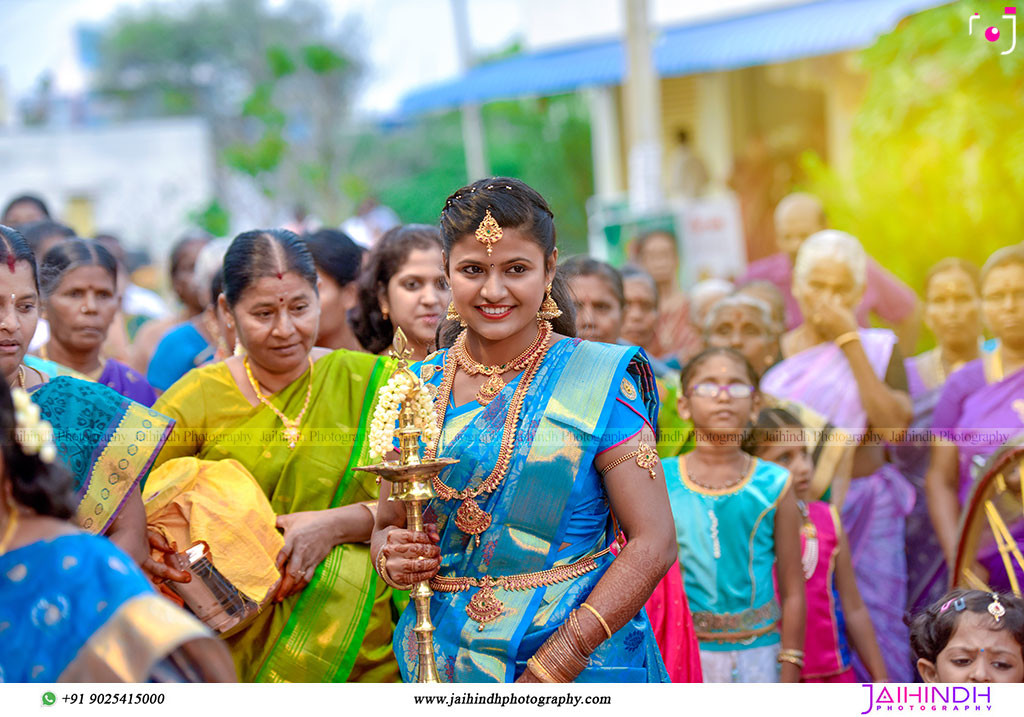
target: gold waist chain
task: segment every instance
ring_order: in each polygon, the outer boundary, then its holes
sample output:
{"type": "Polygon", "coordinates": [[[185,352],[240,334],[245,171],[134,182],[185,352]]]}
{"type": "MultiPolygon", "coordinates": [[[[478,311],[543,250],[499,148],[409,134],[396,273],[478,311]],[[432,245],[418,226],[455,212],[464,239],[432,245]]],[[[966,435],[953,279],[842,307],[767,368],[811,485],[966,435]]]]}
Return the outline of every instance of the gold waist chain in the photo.
{"type": "Polygon", "coordinates": [[[579,577],[594,570],[598,567],[596,560],[612,551],[609,547],[568,564],[556,566],[543,571],[496,577],[486,575],[480,578],[466,577],[446,577],[436,576],[430,580],[430,587],[437,592],[450,593],[464,592],[474,588],[478,589],[465,608],[467,615],[478,623],[478,630],[482,632],[485,624],[498,619],[504,611],[504,604],[493,594],[496,588],[513,591],[531,590],[552,585],[579,577]]]}

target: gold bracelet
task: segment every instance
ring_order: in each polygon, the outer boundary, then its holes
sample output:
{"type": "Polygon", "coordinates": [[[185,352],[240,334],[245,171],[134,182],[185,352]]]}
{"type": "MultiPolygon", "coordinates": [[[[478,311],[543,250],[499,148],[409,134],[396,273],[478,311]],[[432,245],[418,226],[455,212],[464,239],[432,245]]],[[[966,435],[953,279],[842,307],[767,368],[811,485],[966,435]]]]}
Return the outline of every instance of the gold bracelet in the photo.
{"type": "Polygon", "coordinates": [[[851,331],[842,334],[834,339],[833,342],[838,348],[842,348],[845,344],[861,340],[858,331],[851,331]]]}
{"type": "Polygon", "coordinates": [[[587,643],[577,616],[577,610],[572,610],[569,615],[569,621],[570,625],[577,637],[582,648],[587,651],[588,654],[592,654],[596,649],[596,647],[592,647],[587,643]]]}
{"type": "Polygon", "coordinates": [[[611,639],[613,634],[609,626],[605,620],[597,610],[586,602],[583,602],[580,606],[590,611],[598,620],[602,626],[608,638],[611,639]]]}
{"type": "Polygon", "coordinates": [[[394,589],[399,590],[411,590],[414,585],[402,585],[398,584],[391,579],[387,571],[386,564],[386,556],[383,546],[379,551],[375,566],[378,574],[384,581],[388,585],[394,589]]]}
{"type": "Polygon", "coordinates": [[[656,474],[654,468],[659,462],[659,457],[656,451],[641,438],[638,442],[638,449],[627,453],[621,456],[608,465],[601,471],[602,475],[606,475],[614,468],[632,458],[635,458],[637,465],[648,472],[652,480],[656,479],[656,474]]]}
{"type": "Polygon", "coordinates": [[[792,648],[784,648],[780,650],[780,654],[790,655],[795,657],[802,658],[805,656],[805,652],[803,650],[792,648]]]}
{"type": "Polygon", "coordinates": [[[802,670],[804,666],[804,660],[800,658],[793,655],[783,654],[780,653],[776,660],[780,663],[787,662],[795,665],[802,670]]]}
{"type": "Polygon", "coordinates": [[[527,659],[527,667],[542,683],[556,683],[557,681],[551,675],[533,656],[527,659]]]}

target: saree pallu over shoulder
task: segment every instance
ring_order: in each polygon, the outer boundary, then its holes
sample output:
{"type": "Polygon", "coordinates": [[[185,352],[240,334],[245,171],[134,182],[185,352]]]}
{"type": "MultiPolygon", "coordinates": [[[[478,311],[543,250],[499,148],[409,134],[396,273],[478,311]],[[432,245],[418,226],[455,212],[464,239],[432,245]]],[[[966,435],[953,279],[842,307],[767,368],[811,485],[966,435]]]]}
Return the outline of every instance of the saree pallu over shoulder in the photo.
{"type": "Polygon", "coordinates": [[[73,534],[32,544],[0,556],[0,682],[138,682],[147,680],[155,664],[187,641],[213,637],[202,624],[155,593],[141,572],[111,542],[83,534],[73,534]]]}
{"type": "Polygon", "coordinates": [[[78,503],[77,521],[84,530],[94,534],[102,534],[108,529],[133,488],[144,481],[157,455],[168,439],[173,425],[170,418],[127,398],[104,386],[68,377],[59,377],[32,390],[31,397],[40,408],[41,416],[52,424],[58,456],[72,474],[78,503]]]}
{"type": "MultiPolygon", "coordinates": [[[[377,499],[378,489],[372,474],[353,472],[353,466],[369,464],[367,431],[374,400],[393,370],[394,361],[372,355],[341,350],[322,357],[313,365],[312,399],[300,428],[303,435],[294,450],[288,447],[279,417],[264,405],[253,407],[240,394],[227,366],[221,363],[193,370],[174,385],[157,403],[173,415],[182,415],[185,429],[202,439],[188,451],[201,460],[234,459],[250,470],[277,515],[332,508],[377,499]]],[[[303,591],[263,611],[249,628],[227,639],[242,681],[277,682],[390,681],[398,672],[390,652],[390,590],[378,580],[370,562],[369,545],[348,543],[333,547],[303,591]]],[[[308,371],[269,400],[286,416],[297,416],[304,402],[311,377],[308,371]]],[[[181,455],[173,448],[160,456],[162,461],[181,455]]],[[[190,436],[175,434],[186,445],[190,436]]]]}
{"type": "MultiPolygon", "coordinates": [[[[537,572],[573,563],[605,547],[612,539],[610,517],[600,478],[592,463],[623,380],[629,377],[637,384],[650,424],[656,424],[658,401],[653,375],[640,349],[564,339],[553,345],[525,394],[508,473],[498,490],[477,500],[491,516],[491,524],[480,536],[480,546],[455,526],[454,514],[460,501],[432,500],[426,515],[438,525],[442,558],[440,577],[500,577],[537,572]],[[569,524],[575,519],[588,525],[571,544],[562,549],[569,524]]],[[[525,662],[594,588],[613,558],[605,554],[583,575],[531,589],[494,589],[500,604],[500,616],[484,625],[469,617],[466,608],[478,591],[435,593],[431,606],[439,671],[445,682],[513,681],[525,668],[525,662]]],[[[502,426],[515,388],[511,384],[443,444],[439,454],[462,461],[443,472],[440,479],[455,490],[476,486],[491,472],[500,450],[502,426]]],[[[642,611],[599,648],[578,681],[661,681],[665,671],[646,616],[642,611]]],[[[415,680],[416,650],[412,627],[414,612],[406,608],[396,632],[394,649],[405,680],[415,680]]],[[[435,385],[440,383],[445,356],[444,351],[420,365],[420,375],[435,385]]]]}

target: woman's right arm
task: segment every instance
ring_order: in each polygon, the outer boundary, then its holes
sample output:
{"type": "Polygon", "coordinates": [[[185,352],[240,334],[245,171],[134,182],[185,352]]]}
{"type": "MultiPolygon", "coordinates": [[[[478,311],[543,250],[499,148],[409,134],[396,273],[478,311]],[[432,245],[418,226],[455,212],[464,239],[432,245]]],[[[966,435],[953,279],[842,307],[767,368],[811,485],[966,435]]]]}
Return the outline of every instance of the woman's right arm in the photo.
{"type": "Polygon", "coordinates": [[[438,571],[440,564],[439,536],[433,523],[425,525],[425,532],[415,532],[405,529],[406,521],[405,509],[401,502],[388,500],[391,490],[391,482],[382,479],[374,528],[371,538],[370,552],[375,570],[379,565],[380,554],[384,553],[388,580],[392,583],[404,586],[432,578],[438,571]]]}
{"type": "Polygon", "coordinates": [[[932,446],[929,466],[925,478],[925,488],[928,511],[934,529],[948,566],[952,570],[955,560],[957,544],[957,528],[961,509],[958,496],[959,451],[955,444],[937,441],[932,446]]]}

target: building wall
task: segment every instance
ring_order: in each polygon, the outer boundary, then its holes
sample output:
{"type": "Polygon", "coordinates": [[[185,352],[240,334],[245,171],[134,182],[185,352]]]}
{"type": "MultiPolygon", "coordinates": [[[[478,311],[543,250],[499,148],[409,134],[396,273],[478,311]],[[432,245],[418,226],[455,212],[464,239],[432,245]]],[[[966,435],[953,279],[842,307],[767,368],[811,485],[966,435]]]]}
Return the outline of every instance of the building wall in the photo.
{"type": "Polygon", "coordinates": [[[188,214],[202,207],[214,193],[214,158],[209,129],[201,119],[189,118],[138,121],[92,128],[39,129],[21,128],[0,133],[0,203],[15,195],[27,192],[38,194],[46,200],[56,218],[70,222],[84,236],[101,231],[117,234],[129,248],[147,248],[156,260],[164,257],[175,240],[189,227],[188,214]]]}

